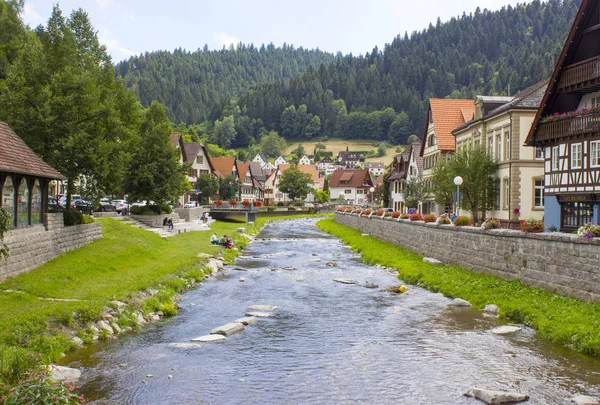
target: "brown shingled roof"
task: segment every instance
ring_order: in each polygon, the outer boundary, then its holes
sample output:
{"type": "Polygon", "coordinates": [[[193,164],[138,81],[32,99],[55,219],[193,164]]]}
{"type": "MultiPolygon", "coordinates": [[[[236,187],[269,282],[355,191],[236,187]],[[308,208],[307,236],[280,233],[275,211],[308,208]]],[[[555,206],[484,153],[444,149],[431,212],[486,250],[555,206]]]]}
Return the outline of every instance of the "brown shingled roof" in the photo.
{"type": "Polygon", "coordinates": [[[236,162],[234,157],[217,157],[211,159],[215,174],[220,177],[223,178],[227,176],[232,174],[233,168],[236,162]]]}
{"type": "Polygon", "coordinates": [[[369,186],[373,185],[370,175],[368,170],[364,169],[341,169],[334,171],[329,182],[329,187],[362,187],[363,183],[366,182],[370,185],[369,186]],[[347,178],[349,174],[351,177],[348,184],[341,184],[341,177],[347,178]]]}
{"type": "Polygon", "coordinates": [[[249,164],[247,163],[242,163],[238,162],[237,164],[238,172],[238,176],[241,182],[243,182],[246,176],[249,169],[249,164]]]}
{"type": "Polygon", "coordinates": [[[438,148],[439,150],[448,151],[454,151],[455,147],[455,139],[451,132],[459,126],[473,118],[475,111],[474,100],[456,99],[442,99],[432,98],[430,101],[430,109],[428,111],[421,152],[422,155],[425,145],[427,144],[426,139],[429,126],[429,114],[432,114],[438,148]]]}
{"type": "Polygon", "coordinates": [[[184,143],[183,146],[183,153],[184,161],[187,162],[191,162],[193,163],[195,161],[198,154],[202,148],[203,146],[202,144],[194,142],[195,143],[184,143]]]}
{"type": "Polygon", "coordinates": [[[36,153],[32,151],[18,135],[4,122],[0,122],[0,171],[29,175],[52,179],[64,179],[64,176],[41,159],[36,153]]]}
{"type": "Polygon", "coordinates": [[[179,143],[180,142],[181,134],[179,133],[174,133],[170,135],[170,142],[171,146],[176,147],[179,143]]]}

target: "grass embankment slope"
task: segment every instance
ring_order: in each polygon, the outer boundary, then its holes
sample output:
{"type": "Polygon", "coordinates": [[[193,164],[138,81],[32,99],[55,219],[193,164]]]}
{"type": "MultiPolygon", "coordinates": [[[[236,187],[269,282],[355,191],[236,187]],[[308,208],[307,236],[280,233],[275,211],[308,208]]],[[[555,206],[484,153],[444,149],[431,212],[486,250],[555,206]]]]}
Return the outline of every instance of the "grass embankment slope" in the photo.
{"type": "MultiPolygon", "coordinates": [[[[312,154],[316,144],[319,143],[326,145],[325,151],[332,152],[334,156],[337,156],[338,152],[343,151],[348,147],[349,151],[367,151],[372,150],[377,151],[378,144],[382,141],[368,140],[354,140],[330,139],[330,140],[319,142],[294,142],[289,145],[285,151],[285,155],[290,155],[293,150],[297,148],[299,144],[302,144],[307,154],[312,154]]],[[[365,159],[368,162],[389,162],[394,155],[398,154],[396,151],[396,146],[391,146],[386,149],[386,154],[381,157],[373,157],[365,159]]]]}
{"type": "Polygon", "coordinates": [[[585,302],[574,298],[557,295],[541,289],[526,286],[517,281],[509,281],[493,276],[479,273],[453,266],[436,266],[422,262],[421,256],[393,244],[382,241],[370,236],[361,236],[361,232],[349,227],[338,224],[331,218],[317,222],[319,228],[341,239],[362,255],[364,261],[370,264],[379,264],[397,269],[399,278],[410,284],[416,284],[453,298],[458,297],[468,300],[475,307],[482,308],[487,304],[497,304],[500,308],[500,316],[532,327],[538,331],[540,336],[556,343],[590,355],[600,356],[600,303],[585,302]]]}
{"type": "MultiPolygon", "coordinates": [[[[166,303],[174,308],[171,297],[189,287],[189,281],[200,281],[204,278],[203,261],[197,257],[198,253],[208,253],[223,257],[229,263],[238,255],[236,251],[210,245],[209,238],[212,232],[190,232],[177,235],[171,238],[162,238],[157,234],[136,228],[112,219],[101,219],[104,237],[81,248],[63,255],[30,272],[0,282],[0,384],[16,377],[19,372],[33,365],[33,360],[24,360],[28,352],[42,353],[44,362],[54,361],[64,352],[75,347],[68,332],[78,331],[81,338],[86,325],[100,319],[104,308],[113,300],[128,302],[140,292],[149,289],[160,289],[160,293],[136,304],[140,306],[144,313],[161,310],[166,303]],[[50,300],[40,298],[60,299],[50,300]],[[23,359],[23,364],[18,364],[23,359]]],[[[217,222],[210,226],[213,231],[232,236],[237,247],[243,249],[249,241],[236,232],[237,227],[245,227],[248,233],[255,233],[271,218],[259,218],[253,226],[238,222],[217,222]]],[[[288,219],[296,216],[287,216],[274,219],[288,219]]]]}

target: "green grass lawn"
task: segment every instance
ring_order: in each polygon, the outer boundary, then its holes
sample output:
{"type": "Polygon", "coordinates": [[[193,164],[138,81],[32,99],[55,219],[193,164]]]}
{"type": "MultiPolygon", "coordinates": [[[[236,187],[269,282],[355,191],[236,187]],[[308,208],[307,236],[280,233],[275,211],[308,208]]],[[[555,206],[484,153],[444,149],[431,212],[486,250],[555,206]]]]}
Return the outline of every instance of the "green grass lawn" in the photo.
{"type": "Polygon", "coordinates": [[[419,285],[449,297],[458,297],[468,300],[475,307],[482,308],[487,304],[497,304],[501,309],[500,315],[512,321],[528,325],[539,331],[540,336],[556,343],[590,355],[600,356],[600,302],[585,302],[577,299],[556,294],[537,288],[526,286],[515,280],[511,281],[453,266],[436,266],[422,262],[422,256],[393,244],[382,241],[371,236],[362,236],[361,232],[349,227],[336,223],[332,218],[317,222],[319,228],[339,238],[361,254],[365,262],[396,268],[401,279],[408,283],[419,285]]]}
{"type": "Polygon", "coordinates": [[[212,231],[183,233],[170,238],[162,238],[155,233],[135,228],[125,223],[111,219],[100,219],[104,237],[79,249],[62,255],[34,270],[8,279],[0,283],[0,382],[9,380],[8,375],[14,377],[15,373],[9,370],[14,359],[29,351],[42,353],[46,362],[53,361],[63,352],[73,348],[68,331],[82,330],[87,323],[99,320],[104,307],[112,300],[128,302],[139,292],[152,288],[167,291],[159,299],[153,298],[154,311],[160,303],[170,302],[172,296],[186,289],[186,280],[200,281],[203,277],[202,260],[197,257],[198,253],[208,253],[223,257],[231,263],[238,253],[234,250],[214,246],[208,241],[213,231],[232,236],[236,247],[242,250],[249,241],[236,232],[237,227],[245,227],[249,234],[255,233],[268,221],[298,217],[291,215],[272,219],[259,217],[253,226],[236,221],[228,222],[218,221],[210,226],[212,231]],[[44,300],[39,297],[74,300],[76,301],[58,301],[44,300]],[[25,349],[15,355],[14,348],[25,349]]]}

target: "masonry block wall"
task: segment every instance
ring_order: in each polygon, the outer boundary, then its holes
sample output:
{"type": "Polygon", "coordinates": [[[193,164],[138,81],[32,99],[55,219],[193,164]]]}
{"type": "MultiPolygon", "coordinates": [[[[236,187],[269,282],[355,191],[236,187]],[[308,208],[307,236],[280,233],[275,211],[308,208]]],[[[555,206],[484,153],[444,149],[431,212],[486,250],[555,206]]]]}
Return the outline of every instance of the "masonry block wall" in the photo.
{"type": "Polygon", "coordinates": [[[67,227],[64,227],[62,213],[45,214],[44,224],[21,229],[16,229],[5,234],[5,242],[11,251],[7,261],[0,260],[0,280],[12,276],[26,272],[38,267],[64,253],[81,247],[102,237],[101,225],[97,223],[67,227]]]}
{"type": "Polygon", "coordinates": [[[517,279],[525,284],[568,295],[572,295],[582,299],[600,301],[600,241],[579,238],[575,235],[555,233],[525,234],[520,231],[502,229],[486,231],[472,227],[455,227],[451,225],[440,225],[377,217],[360,217],[355,214],[335,213],[336,222],[346,225],[378,238],[401,246],[424,256],[436,258],[444,263],[494,275],[507,279],[517,279]]]}

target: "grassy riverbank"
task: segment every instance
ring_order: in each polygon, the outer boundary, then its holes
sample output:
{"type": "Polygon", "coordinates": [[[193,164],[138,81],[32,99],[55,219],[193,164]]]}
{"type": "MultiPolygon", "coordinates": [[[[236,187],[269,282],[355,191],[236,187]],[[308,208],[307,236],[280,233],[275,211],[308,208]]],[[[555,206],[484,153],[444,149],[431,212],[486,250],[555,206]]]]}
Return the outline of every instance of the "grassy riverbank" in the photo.
{"type": "Polygon", "coordinates": [[[408,283],[419,285],[452,298],[457,297],[465,299],[478,308],[482,308],[487,304],[497,304],[500,308],[500,315],[512,321],[530,326],[537,330],[540,336],[556,343],[590,355],[600,356],[600,303],[588,303],[574,298],[557,295],[541,289],[526,286],[516,281],[508,281],[494,276],[476,273],[454,266],[435,266],[423,262],[421,256],[393,244],[382,241],[370,236],[361,236],[361,232],[349,227],[338,224],[331,218],[316,223],[320,229],[337,237],[349,245],[357,252],[361,253],[364,261],[370,264],[378,264],[398,269],[398,277],[408,283]]]}
{"type": "MultiPolygon", "coordinates": [[[[177,235],[171,238],[162,238],[154,233],[138,229],[112,219],[102,219],[103,238],[81,248],[63,255],[30,272],[0,282],[0,383],[14,384],[24,371],[36,365],[41,359],[29,353],[40,353],[42,363],[54,362],[63,353],[76,347],[71,339],[75,333],[89,343],[91,337],[86,327],[91,323],[101,319],[106,306],[110,306],[110,301],[117,300],[130,304],[130,310],[147,313],[161,310],[166,314],[177,312],[172,298],[205,278],[204,261],[198,258],[198,253],[208,253],[225,258],[226,262],[232,262],[237,255],[237,251],[210,245],[209,238],[212,232],[190,232],[177,235]],[[141,292],[152,289],[158,290],[159,294],[139,296],[141,292]]],[[[211,227],[212,231],[233,236],[235,247],[242,250],[249,241],[235,230],[239,227],[245,227],[248,234],[257,233],[267,222],[308,216],[291,216],[272,218],[258,218],[254,226],[238,222],[216,222],[211,227]]],[[[132,322],[128,323],[126,316],[121,316],[124,326],[137,326],[132,322]]]]}

